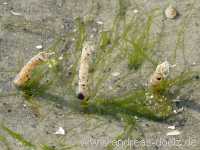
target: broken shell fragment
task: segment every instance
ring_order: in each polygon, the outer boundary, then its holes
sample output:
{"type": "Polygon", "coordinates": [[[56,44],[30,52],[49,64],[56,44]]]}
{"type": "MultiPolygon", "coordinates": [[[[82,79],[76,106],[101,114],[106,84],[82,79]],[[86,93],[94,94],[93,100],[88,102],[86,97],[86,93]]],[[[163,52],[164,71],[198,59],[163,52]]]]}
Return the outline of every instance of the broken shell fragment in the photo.
{"type": "Polygon", "coordinates": [[[167,78],[169,74],[169,71],[170,65],[168,61],[166,61],[162,63],[157,66],[155,71],[151,77],[150,78],[149,85],[151,86],[155,86],[159,85],[161,81],[167,78]]]}
{"type": "Polygon", "coordinates": [[[170,4],[170,6],[166,8],[165,12],[165,16],[170,19],[172,19],[176,18],[177,14],[177,10],[172,6],[170,4]]]}
{"type": "Polygon", "coordinates": [[[65,135],[65,130],[61,127],[57,128],[59,129],[53,134],[60,135],[65,135]]]}
{"type": "Polygon", "coordinates": [[[49,56],[53,54],[54,53],[39,52],[41,53],[39,53],[30,59],[27,64],[23,67],[19,73],[18,73],[13,82],[14,82],[14,83],[17,87],[21,87],[25,85],[28,80],[30,80],[31,76],[32,73],[35,68],[39,65],[48,60],[49,56]]]}
{"type": "Polygon", "coordinates": [[[89,89],[88,85],[89,79],[89,73],[90,63],[92,58],[92,54],[94,50],[93,46],[88,42],[86,42],[83,47],[80,60],[79,76],[78,89],[78,93],[77,97],[82,100],[88,97],[89,95],[89,89]]]}

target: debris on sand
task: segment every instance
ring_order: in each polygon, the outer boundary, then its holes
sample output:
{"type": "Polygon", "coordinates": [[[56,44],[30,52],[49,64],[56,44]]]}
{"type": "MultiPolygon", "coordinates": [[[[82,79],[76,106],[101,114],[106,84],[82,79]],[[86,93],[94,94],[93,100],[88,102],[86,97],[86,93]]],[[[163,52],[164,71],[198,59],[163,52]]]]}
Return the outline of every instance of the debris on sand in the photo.
{"type": "Polygon", "coordinates": [[[17,12],[15,12],[12,10],[10,11],[12,15],[19,16],[23,15],[22,14],[17,12]]]}
{"type": "Polygon", "coordinates": [[[41,45],[37,45],[36,48],[40,50],[41,49],[44,47],[41,45]]]}
{"type": "Polygon", "coordinates": [[[168,126],[168,129],[175,130],[175,126],[168,126]]]}
{"type": "Polygon", "coordinates": [[[113,71],[112,76],[116,77],[120,75],[120,72],[114,72],[113,71]]]}
{"type": "Polygon", "coordinates": [[[103,23],[104,22],[100,21],[95,22],[100,25],[103,25],[103,23]]]}
{"type": "Polygon", "coordinates": [[[134,9],[133,11],[135,14],[139,12],[137,9],[134,9]]]}
{"type": "Polygon", "coordinates": [[[58,135],[65,135],[65,130],[61,127],[57,128],[59,129],[53,134],[58,135]]]}

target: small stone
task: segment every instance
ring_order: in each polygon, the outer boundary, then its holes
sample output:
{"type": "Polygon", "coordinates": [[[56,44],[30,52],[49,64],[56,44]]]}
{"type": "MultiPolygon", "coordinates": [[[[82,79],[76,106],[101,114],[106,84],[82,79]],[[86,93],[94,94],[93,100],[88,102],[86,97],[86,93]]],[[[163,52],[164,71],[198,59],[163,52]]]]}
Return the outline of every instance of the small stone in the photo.
{"type": "Polygon", "coordinates": [[[170,5],[170,6],[166,8],[165,12],[165,16],[170,19],[175,19],[177,15],[177,11],[174,7],[170,5]]]}

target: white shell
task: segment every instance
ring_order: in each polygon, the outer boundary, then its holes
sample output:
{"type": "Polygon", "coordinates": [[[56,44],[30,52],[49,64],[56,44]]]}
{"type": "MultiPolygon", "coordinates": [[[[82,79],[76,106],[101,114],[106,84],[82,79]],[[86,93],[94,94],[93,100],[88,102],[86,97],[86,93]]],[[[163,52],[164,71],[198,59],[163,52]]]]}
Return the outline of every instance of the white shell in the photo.
{"type": "Polygon", "coordinates": [[[60,135],[65,135],[65,130],[61,127],[57,128],[59,129],[53,134],[60,135]]]}
{"type": "Polygon", "coordinates": [[[36,48],[38,49],[42,49],[44,47],[41,45],[37,45],[36,48]]]}
{"type": "Polygon", "coordinates": [[[134,9],[133,11],[135,14],[139,12],[137,9],[134,9]]]}
{"type": "Polygon", "coordinates": [[[23,15],[22,14],[17,12],[15,12],[12,10],[10,11],[12,15],[19,16],[23,15]]]}
{"type": "Polygon", "coordinates": [[[168,126],[168,129],[175,130],[175,126],[168,126]]]}
{"type": "Polygon", "coordinates": [[[174,7],[170,5],[170,6],[166,8],[165,12],[165,16],[170,19],[174,19],[177,15],[177,11],[174,7]]]}
{"type": "Polygon", "coordinates": [[[116,77],[120,75],[120,72],[114,72],[113,71],[112,76],[116,77]]]}

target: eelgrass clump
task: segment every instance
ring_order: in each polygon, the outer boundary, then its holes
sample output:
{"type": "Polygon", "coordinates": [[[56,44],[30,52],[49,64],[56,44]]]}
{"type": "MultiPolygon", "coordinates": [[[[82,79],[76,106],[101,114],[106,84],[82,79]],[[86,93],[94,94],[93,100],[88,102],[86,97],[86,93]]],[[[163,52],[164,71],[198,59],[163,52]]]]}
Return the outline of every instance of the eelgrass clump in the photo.
{"type": "Polygon", "coordinates": [[[151,95],[149,96],[147,91],[143,90],[139,90],[124,96],[118,97],[120,98],[106,99],[97,99],[93,101],[89,101],[88,104],[88,111],[92,113],[95,113],[103,115],[110,115],[117,119],[120,119],[121,115],[140,116],[149,118],[154,119],[162,119],[167,117],[171,114],[172,110],[172,108],[169,101],[165,98],[161,96],[153,97],[152,100],[150,99],[151,95]]]}
{"type": "Polygon", "coordinates": [[[160,85],[155,88],[149,88],[147,87],[143,89],[133,90],[135,91],[130,92],[118,97],[108,98],[101,98],[97,97],[86,102],[82,105],[84,108],[85,112],[91,113],[95,113],[101,115],[106,115],[111,116],[117,119],[121,119],[122,116],[139,116],[152,119],[155,120],[165,119],[172,115],[173,113],[173,105],[171,99],[175,98],[181,89],[190,83],[192,83],[194,74],[196,74],[195,72],[187,71],[186,71],[174,78],[161,81],[160,85]],[[170,93],[172,88],[177,91],[175,95],[170,93]]]}

